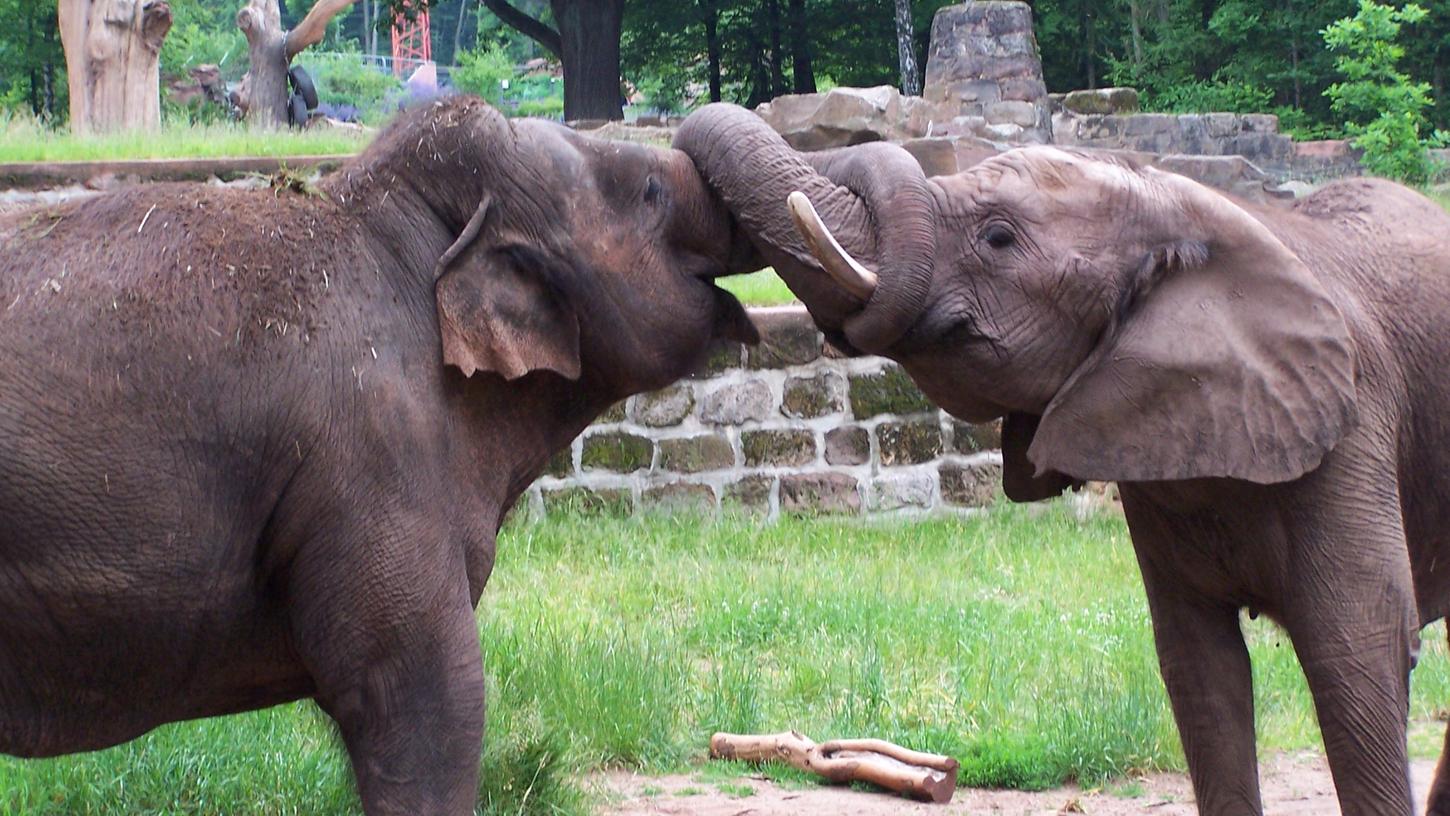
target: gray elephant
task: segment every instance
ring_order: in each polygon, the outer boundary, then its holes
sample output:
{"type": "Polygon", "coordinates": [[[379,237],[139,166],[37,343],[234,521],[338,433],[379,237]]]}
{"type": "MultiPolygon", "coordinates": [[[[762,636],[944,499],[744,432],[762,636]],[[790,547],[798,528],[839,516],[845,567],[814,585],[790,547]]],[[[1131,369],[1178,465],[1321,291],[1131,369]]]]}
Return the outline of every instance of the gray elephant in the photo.
{"type": "Polygon", "coordinates": [[[309,191],[221,189],[198,184],[152,185],[0,218],[0,751],[41,757],[111,746],[169,721],[231,713],[311,696],[338,722],[367,814],[468,814],[474,806],[484,714],[484,673],[473,610],[493,566],[495,535],[505,513],[557,452],[601,412],[628,394],[664,386],[700,363],[715,336],[752,342],[755,332],[737,301],[711,283],[731,265],[732,221],[682,153],[590,139],[546,121],[509,121],[476,99],[458,99],[406,114],[363,153],[309,191]]]}
{"type": "MultiPolygon", "coordinates": [[[[817,154],[797,154],[749,111],[712,105],[688,119],[676,139],[751,234],[763,263],[773,264],[827,332],[848,348],[898,359],[929,396],[957,417],[976,422],[1003,416],[1004,488],[1015,500],[1043,499],[1085,479],[1117,481],[1147,592],[1162,673],[1177,721],[1201,813],[1261,813],[1249,658],[1239,626],[1240,609],[1257,610],[1280,622],[1292,639],[1314,697],[1340,802],[1346,814],[1411,814],[1406,752],[1408,685],[1423,625],[1445,616],[1450,599],[1450,381],[1450,215],[1404,186],[1372,179],[1341,180],[1288,207],[1264,208],[1233,200],[1185,178],[1126,161],[1047,147],[1014,150],[949,177],[926,178],[905,150],[881,143],[817,154]]],[[[1450,814],[1450,769],[1443,760],[1430,799],[1431,814],[1450,814]]]]}

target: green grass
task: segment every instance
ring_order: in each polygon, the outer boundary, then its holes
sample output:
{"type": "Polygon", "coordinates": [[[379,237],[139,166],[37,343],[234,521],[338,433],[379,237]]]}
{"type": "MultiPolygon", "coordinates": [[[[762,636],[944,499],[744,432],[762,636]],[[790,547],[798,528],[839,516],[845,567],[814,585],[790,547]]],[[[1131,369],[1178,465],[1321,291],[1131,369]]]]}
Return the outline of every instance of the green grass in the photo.
{"type": "Polygon", "coordinates": [[[754,273],[718,279],[717,284],[733,294],[746,306],[768,306],[795,303],[798,299],[772,269],[768,268],[754,273]]]}
{"type": "MultiPolygon", "coordinates": [[[[1133,771],[1181,768],[1183,761],[1156,665],[1143,592],[1123,523],[1111,514],[1081,520],[1062,504],[1041,508],[1001,507],[986,516],[886,522],[786,519],[772,525],[733,517],[568,518],[510,525],[500,540],[498,566],[478,612],[490,686],[484,813],[577,813],[586,806],[577,778],[592,770],[619,766],[655,772],[698,769],[702,787],[741,784],[748,765],[699,768],[710,733],[799,730],[816,739],[866,735],[960,758],[962,784],[1040,788],[1074,778],[1095,785],[1133,771]]],[[[345,813],[356,807],[331,725],[309,703],[231,718],[174,725],[111,751],[45,761],[0,760],[0,813],[345,813]]],[[[1291,647],[1271,623],[1245,620],[1254,661],[1261,748],[1266,752],[1320,747],[1312,706],[1291,647]]],[[[1411,716],[1425,721],[1450,706],[1450,669],[1441,626],[1427,636],[1415,679],[1411,716]]],[[[1412,745],[1421,756],[1434,750],[1440,727],[1418,725],[1412,745]]],[[[771,765],[767,777],[802,783],[799,772],[771,765]]]]}
{"type": "Polygon", "coordinates": [[[258,132],[241,125],[180,126],[166,127],[154,134],[128,133],[103,136],[81,137],[65,132],[49,132],[29,118],[0,116],[0,162],[61,161],[89,161],[158,158],[202,158],[248,156],[279,156],[357,153],[372,137],[351,131],[325,130],[258,132]]]}

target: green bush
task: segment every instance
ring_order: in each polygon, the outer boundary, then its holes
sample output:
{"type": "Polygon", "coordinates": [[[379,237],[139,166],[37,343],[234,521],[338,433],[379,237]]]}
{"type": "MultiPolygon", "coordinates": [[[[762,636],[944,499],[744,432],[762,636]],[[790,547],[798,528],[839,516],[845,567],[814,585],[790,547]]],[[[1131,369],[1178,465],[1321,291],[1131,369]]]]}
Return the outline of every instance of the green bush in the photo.
{"type": "Polygon", "coordinates": [[[477,95],[496,107],[501,106],[507,83],[511,85],[515,77],[515,64],[503,46],[495,45],[490,47],[463,51],[457,60],[458,65],[452,74],[452,82],[460,91],[477,95]]]}
{"type": "Polygon", "coordinates": [[[360,52],[347,51],[342,53],[309,55],[305,51],[300,62],[312,77],[316,86],[320,102],[326,105],[340,108],[349,106],[357,109],[359,117],[365,122],[376,123],[385,118],[389,111],[389,100],[401,93],[402,85],[394,75],[367,64],[360,52]]]}
{"type": "Polygon", "coordinates": [[[1156,94],[1150,99],[1150,107],[1155,110],[1176,113],[1199,113],[1216,112],[1253,113],[1268,110],[1272,104],[1272,91],[1249,83],[1227,81],[1216,78],[1208,81],[1193,81],[1171,86],[1156,94]]]}
{"type": "Polygon", "coordinates": [[[1405,48],[1397,42],[1403,25],[1419,23],[1428,15],[1424,8],[1412,3],[1400,9],[1370,0],[1361,0],[1356,15],[1336,21],[1322,32],[1328,48],[1336,52],[1335,68],[1346,80],[1332,85],[1325,91],[1333,110],[1346,118],[1345,130],[1354,137],[1354,144],[1364,151],[1363,164],[1374,174],[1412,183],[1425,183],[1434,169],[1426,148],[1444,139],[1443,134],[1426,135],[1429,126],[1425,113],[1432,103],[1429,84],[1414,82],[1397,67],[1405,48]]]}

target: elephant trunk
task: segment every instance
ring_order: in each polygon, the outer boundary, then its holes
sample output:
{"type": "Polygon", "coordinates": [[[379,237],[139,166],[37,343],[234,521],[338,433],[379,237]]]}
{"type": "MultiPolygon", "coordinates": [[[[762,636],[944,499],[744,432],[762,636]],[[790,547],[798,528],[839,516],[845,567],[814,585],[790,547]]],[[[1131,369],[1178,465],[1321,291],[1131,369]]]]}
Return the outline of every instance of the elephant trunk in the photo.
{"type": "Polygon", "coordinates": [[[689,117],[676,135],[675,146],[689,155],[709,185],[716,190],[749,234],[764,257],[808,307],[819,325],[829,332],[841,332],[854,348],[875,354],[889,349],[915,322],[926,301],[935,246],[935,204],[927,179],[915,159],[896,146],[876,143],[815,154],[799,154],[754,113],[734,105],[712,103],[689,117]],[[821,268],[832,259],[818,254],[825,236],[838,238],[845,257],[859,259],[857,280],[871,281],[871,266],[876,277],[875,287],[844,285],[821,268]],[[798,231],[787,201],[795,191],[804,193],[830,234],[813,236],[798,231]]]}

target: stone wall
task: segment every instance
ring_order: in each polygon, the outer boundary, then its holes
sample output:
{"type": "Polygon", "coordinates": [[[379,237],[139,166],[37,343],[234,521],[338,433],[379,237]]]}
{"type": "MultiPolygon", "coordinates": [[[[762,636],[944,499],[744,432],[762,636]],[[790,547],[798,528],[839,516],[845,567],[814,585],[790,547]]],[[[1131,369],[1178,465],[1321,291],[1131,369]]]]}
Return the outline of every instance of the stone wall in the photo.
{"type": "Polygon", "coordinates": [[[1293,140],[1278,131],[1278,117],[1271,114],[1245,114],[1219,113],[1174,115],[1162,113],[1102,114],[1079,115],[1065,110],[1053,116],[1053,132],[1058,144],[1105,149],[1117,149],[1159,154],[1183,154],[1216,156],[1231,155],[1242,156],[1262,167],[1288,167],[1294,155],[1293,140]]]}
{"type": "Polygon", "coordinates": [[[782,96],[759,106],[756,111],[797,150],[813,151],[877,140],[898,141],[922,137],[985,139],[1001,144],[1047,143],[1052,140],[1051,105],[1043,78],[1030,7],[1026,3],[993,1],[961,4],[940,9],[934,19],[923,97],[903,96],[895,87],[839,88],[823,93],[782,96]]]}
{"type": "Polygon", "coordinates": [[[626,514],[637,508],[682,507],[711,511],[722,507],[762,513],[911,513],[937,508],[974,508],[989,504],[1000,488],[999,427],[958,422],[932,406],[897,365],[880,358],[842,359],[822,339],[802,307],[751,310],[763,338],[757,347],[721,346],[701,372],[658,392],[634,396],[604,415],[550,463],[547,473],[528,490],[527,502],[534,512],[545,514],[564,505],[588,511],[626,514]]]}

